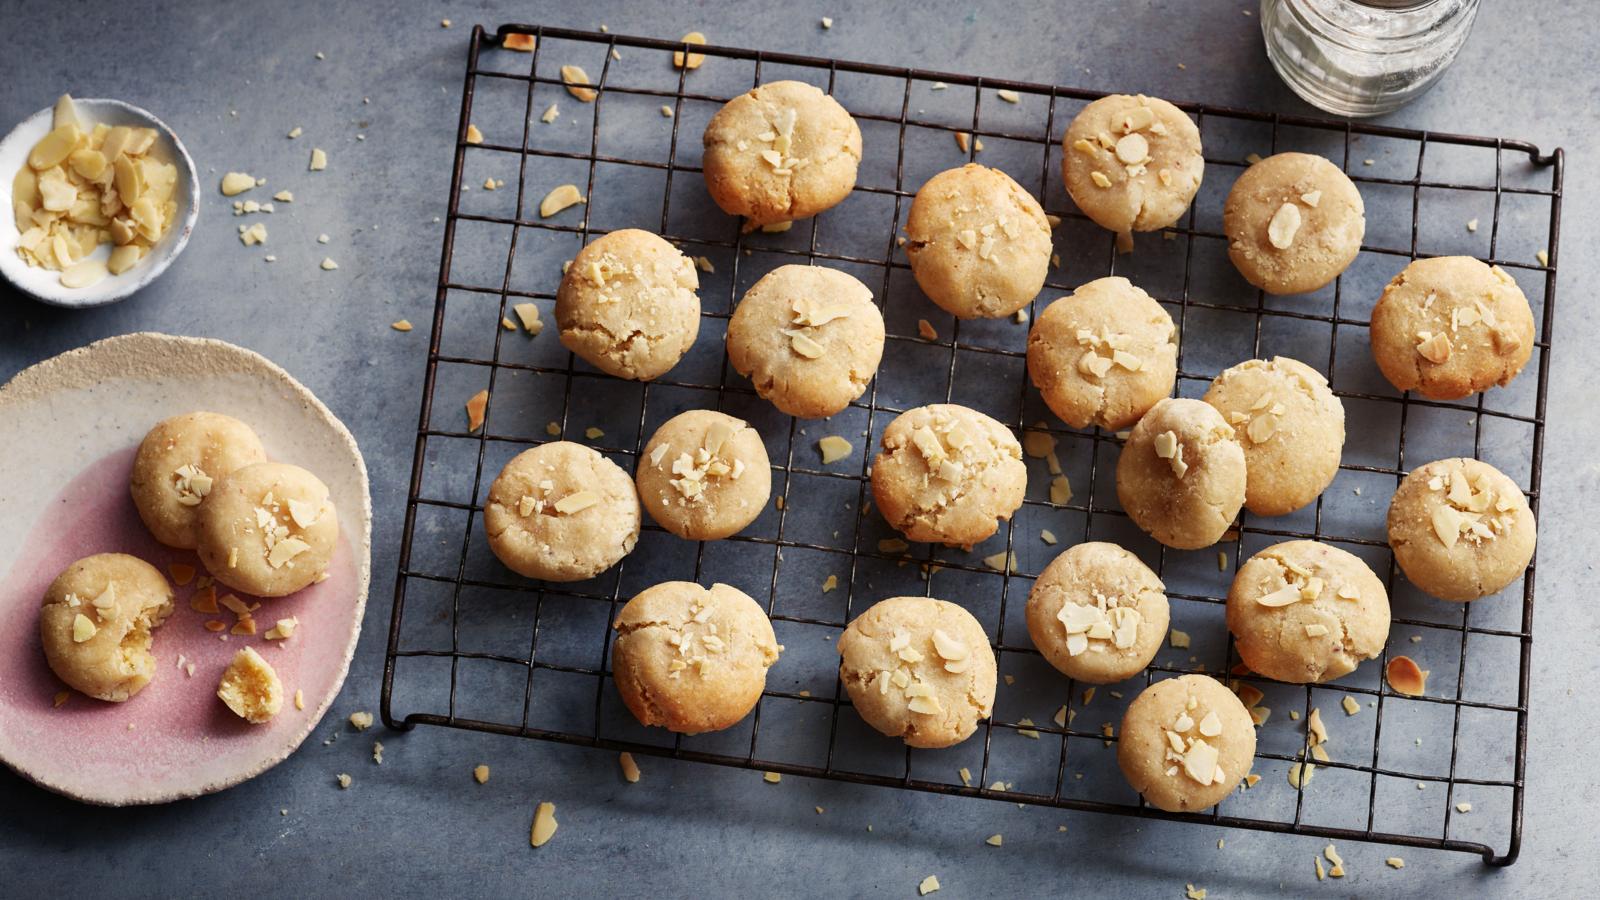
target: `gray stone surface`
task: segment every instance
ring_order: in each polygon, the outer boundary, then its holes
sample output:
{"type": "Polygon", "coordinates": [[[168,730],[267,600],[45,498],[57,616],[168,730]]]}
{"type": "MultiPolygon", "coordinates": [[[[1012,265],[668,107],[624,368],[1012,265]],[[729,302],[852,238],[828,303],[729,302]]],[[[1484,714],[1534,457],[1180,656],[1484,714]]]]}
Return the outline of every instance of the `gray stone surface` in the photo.
{"type": "MultiPolygon", "coordinates": [[[[8,292],[0,306],[0,376],[97,338],[142,329],[218,337],[261,351],[314,389],[355,432],[371,469],[375,520],[371,606],[353,668],[334,713],[296,755],[262,777],[219,795],[153,809],[87,809],[0,773],[0,864],[8,893],[161,895],[232,892],[266,896],[333,892],[454,895],[911,895],[922,876],[937,872],[949,897],[1002,891],[1175,897],[1191,881],[1222,897],[1306,894],[1570,896],[1587,891],[1597,787],[1589,754],[1597,672],[1590,622],[1597,415],[1584,365],[1600,325],[1588,294],[1596,275],[1594,96],[1593,11],[1584,2],[1488,3],[1458,64],[1430,94],[1389,118],[1397,126],[1520,137],[1569,151],[1563,258],[1550,394],[1524,846],[1518,866],[1491,872],[1471,856],[1342,843],[1350,875],[1338,884],[1314,885],[1311,858],[1326,842],[788,778],[771,786],[750,772],[643,758],[644,781],[624,785],[610,753],[442,729],[354,734],[340,724],[349,711],[376,707],[435,278],[466,41],[471,23],[522,19],[670,38],[699,27],[719,42],[1300,113],[1308,111],[1270,73],[1251,6],[1237,2],[1061,3],[1024,8],[1012,3],[685,2],[556,4],[327,2],[71,4],[14,0],[0,5],[0,124],[18,121],[62,92],[125,98],[162,115],[186,140],[205,183],[201,220],[186,255],[150,290],[114,307],[76,313],[42,307],[8,292]],[[296,191],[297,202],[266,220],[276,264],[241,246],[216,178],[242,168],[296,191]],[[541,851],[525,843],[534,802],[557,800],[562,831],[541,851]],[[330,151],[329,172],[308,177],[305,157],[313,143],[330,151]],[[468,771],[481,761],[494,767],[487,786],[473,785],[468,771]],[[399,336],[387,324],[405,315],[420,331],[399,336]],[[369,759],[375,737],[388,748],[381,768],[369,759]],[[348,792],[333,785],[336,772],[355,775],[348,792]],[[316,269],[324,254],[339,260],[337,273],[316,269]],[[1406,857],[1403,872],[1382,865],[1393,853],[1406,857]],[[998,831],[1003,849],[981,843],[998,831]]],[[[1530,259],[1538,246],[1505,232],[1501,253],[1530,259]]]]}

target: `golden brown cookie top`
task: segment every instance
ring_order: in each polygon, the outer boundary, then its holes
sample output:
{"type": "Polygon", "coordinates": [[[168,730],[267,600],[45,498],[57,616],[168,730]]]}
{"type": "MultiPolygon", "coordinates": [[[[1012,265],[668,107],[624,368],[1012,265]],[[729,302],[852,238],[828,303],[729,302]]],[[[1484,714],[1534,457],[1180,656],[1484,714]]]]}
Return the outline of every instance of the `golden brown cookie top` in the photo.
{"type": "Polygon", "coordinates": [[[1066,189],[1079,208],[1100,226],[1118,233],[1158,230],[1174,223],[1184,214],[1202,182],[1204,163],[1199,129],[1185,113],[1165,100],[1139,95],[1110,95],[1090,103],[1074,118],[1063,138],[1062,171],[1066,189]]]}
{"type": "Polygon", "coordinates": [[[871,475],[875,503],[888,523],[911,540],[970,547],[996,533],[999,520],[1007,520],[1022,502],[1027,481],[1020,443],[1004,425],[977,411],[955,404],[932,404],[903,412],[883,431],[881,451],[875,459],[871,475]]]}
{"type": "Polygon", "coordinates": [[[1525,493],[1507,476],[1489,464],[1472,458],[1449,458],[1428,463],[1408,473],[1392,498],[1387,519],[1388,538],[1398,564],[1412,583],[1425,592],[1444,600],[1465,601],[1499,592],[1520,577],[1532,558],[1538,530],[1525,493]]]}
{"type": "Polygon", "coordinates": [[[603,235],[580,250],[566,271],[557,293],[555,314],[562,344],[580,357],[608,374],[632,380],[651,380],[667,372],[694,343],[699,327],[698,275],[693,261],[659,236],[639,229],[626,229],[603,235]]]}
{"type": "Polygon", "coordinates": [[[745,217],[749,228],[810,217],[839,203],[853,188],[862,151],[861,133],[855,121],[835,99],[811,85],[796,81],[776,81],[759,86],[729,101],[712,118],[703,134],[703,170],[708,189],[717,205],[729,214],[745,217]]]}
{"type": "Polygon", "coordinates": [[[1345,435],[1343,406],[1320,373],[1300,361],[1285,357],[1268,360],[1247,360],[1218,374],[1203,399],[1224,415],[1244,451],[1247,473],[1245,506],[1258,515],[1282,515],[1313,502],[1337,476],[1345,435]]]}
{"type": "Polygon", "coordinates": [[[1364,202],[1354,183],[1340,168],[1321,156],[1287,151],[1264,159],[1247,168],[1234,184],[1224,205],[1224,229],[1229,241],[1229,255],[1240,273],[1252,284],[1272,294],[1293,294],[1314,291],[1334,280],[1356,258],[1365,231],[1364,202]]]}
{"type": "Polygon", "coordinates": [[[769,496],[771,477],[770,463],[761,436],[743,420],[713,410],[689,410],[663,422],[642,450],[635,478],[641,502],[656,522],[677,536],[693,540],[718,540],[740,531],[761,513],[769,496]]]}
{"type": "Polygon", "coordinates": [[[1049,221],[1036,199],[1002,171],[971,163],[936,174],[918,190],[907,218],[905,251],[919,286],[941,308],[959,318],[995,318],[1010,315],[1030,302],[1044,285],[1053,246],[1049,221]]]}
{"type": "Polygon", "coordinates": [[[1177,337],[1173,319],[1159,303],[1125,278],[1115,276],[1093,280],[1047,305],[1030,330],[1027,355],[1028,374],[1053,412],[1074,428],[1100,427],[1114,431],[1131,426],[1159,401],[1170,394],[1176,379],[1177,337]]]}

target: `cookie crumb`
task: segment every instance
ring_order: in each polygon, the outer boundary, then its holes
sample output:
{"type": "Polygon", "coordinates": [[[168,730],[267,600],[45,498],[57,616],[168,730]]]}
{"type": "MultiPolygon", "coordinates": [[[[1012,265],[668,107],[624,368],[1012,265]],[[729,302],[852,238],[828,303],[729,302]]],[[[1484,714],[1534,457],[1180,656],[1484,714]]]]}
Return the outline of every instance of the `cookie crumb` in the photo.
{"type": "Polygon", "coordinates": [[[619,763],[624,779],[629,783],[637,783],[641,776],[641,770],[630,752],[620,752],[619,757],[619,763]]]}
{"type": "Polygon", "coordinates": [[[472,778],[480,785],[484,784],[490,779],[490,767],[485,764],[479,764],[472,769],[472,778]]]}
{"type": "Polygon", "coordinates": [[[373,746],[372,757],[375,764],[383,764],[383,752],[384,748],[381,742],[375,741],[373,746]]]}
{"type": "Polygon", "coordinates": [[[781,774],[776,772],[768,771],[763,773],[763,779],[766,783],[773,784],[777,784],[781,782],[781,774]]]}
{"type": "Polygon", "coordinates": [[[1402,869],[1406,865],[1402,857],[1388,857],[1385,861],[1388,866],[1394,869],[1402,869]]]}
{"type": "Polygon", "coordinates": [[[320,268],[325,271],[337,270],[340,266],[330,257],[325,257],[320,264],[320,268]]]}
{"type": "Polygon", "coordinates": [[[660,114],[665,118],[672,118],[674,114],[672,107],[667,105],[662,105],[660,108],[660,114]]]}
{"type": "Polygon", "coordinates": [[[553,437],[560,436],[561,432],[561,427],[559,423],[551,420],[547,425],[545,430],[547,434],[553,437]]]}
{"type": "MultiPolygon", "coordinates": [[[[304,701],[303,690],[297,689],[294,696],[294,705],[297,710],[304,710],[304,701]]],[[[192,676],[192,671],[189,672],[192,676]]]]}
{"type": "Polygon", "coordinates": [[[553,124],[559,116],[558,103],[551,103],[541,115],[540,119],[544,124],[553,124]]]}
{"type": "Polygon", "coordinates": [[[370,712],[364,711],[359,711],[352,713],[349,717],[349,723],[351,727],[358,731],[364,731],[373,724],[374,718],[370,712]]]}
{"type": "Polygon", "coordinates": [[[452,20],[447,18],[441,20],[440,24],[442,28],[449,29],[452,25],[452,20]]]}
{"type": "Polygon", "coordinates": [[[341,773],[336,776],[336,782],[342,790],[348,789],[351,785],[353,780],[349,774],[341,773]]]}
{"type": "Polygon", "coordinates": [[[1187,900],[1206,900],[1207,894],[1207,890],[1201,887],[1197,887],[1191,883],[1186,885],[1186,895],[1187,900]]]}
{"type": "Polygon", "coordinates": [[[1355,716],[1360,710],[1360,704],[1352,697],[1347,695],[1342,699],[1341,704],[1347,716],[1355,716]]]}
{"type": "Polygon", "coordinates": [[[605,432],[597,427],[591,426],[585,429],[585,437],[590,440],[597,440],[605,436],[605,432]]]}
{"type": "Polygon", "coordinates": [[[391,324],[392,329],[399,332],[409,332],[413,330],[412,324],[406,319],[400,319],[391,324]]]}
{"type": "Polygon", "coordinates": [[[836,575],[830,574],[824,581],[821,589],[823,593],[827,593],[836,589],[838,584],[838,580],[836,575]]]}
{"type": "Polygon", "coordinates": [[[297,125],[289,131],[286,136],[290,139],[296,139],[303,134],[303,129],[297,125]]]}
{"type": "Polygon", "coordinates": [[[1059,475],[1052,478],[1049,488],[1049,499],[1052,505],[1063,506],[1069,503],[1073,495],[1069,480],[1065,475],[1059,475]]]}
{"type": "Polygon", "coordinates": [[[1315,768],[1314,764],[1307,762],[1291,764],[1288,771],[1288,783],[1297,789],[1303,789],[1312,779],[1315,768]]]}
{"type": "Polygon", "coordinates": [[[1466,222],[1466,230],[1470,233],[1475,233],[1478,228],[1479,221],[1476,217],[1466,222]]]}
{"type": "Polygon", "coordinates": [[[1225,572],[1228,565],[1226,552],[1219,550],[1217,556],[1218,566],[1218,570],[1225,572]]]}
{"type": "Polygon", "coordinates": [[[465,140],[469,144],[478,145],[484,143],[484,137],[481,131],[475,124],[469,123],[466,130],[465,140]]]}
{"type": "Polygon", "coordinates": [[[581,67],[574,65],[562,65],[559,70],[564,86],[570,95],[581,102],[586,103],[593,102],[598,96],[598,91],[590,87],[591,81],[585,70],[581,67]]]}
{"type": "Polygon", "coordinates": [[[1188,633],[1176,628],[1172,628],[1169,633],[1169,647],[1176,649],[1188,649],[1191,644],[1191,638],[1188,633]]]}
{"type": "Polygon", "coordinates": [[[833,25],[833,18],[825,16],[820,19],[821,28],[826,29],[831,29],[833,25]]]}
{"type": "Polygon", "coordinates": [[[557,831],[558,824],[555,818],[555,804],[551,802],[540,802],[537,807],[530,833],[530,845],[535,848],[541,847],[549,841],[557,831]]]}
{"type": "Polygon", "coordinates": [[[1456,804],[1456,810],[1460,813],[1469,813],[1473,809],[1471,802],[1460,802],[1456,804]]]}

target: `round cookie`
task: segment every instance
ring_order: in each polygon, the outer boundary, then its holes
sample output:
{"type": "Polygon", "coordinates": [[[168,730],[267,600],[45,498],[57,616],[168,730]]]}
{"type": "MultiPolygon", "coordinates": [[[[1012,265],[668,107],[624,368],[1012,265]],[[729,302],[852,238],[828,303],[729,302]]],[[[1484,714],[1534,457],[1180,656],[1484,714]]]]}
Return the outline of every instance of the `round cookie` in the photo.
{"type": "Polygon", "coordinates": [[[220,477],[200,509],[197,525],[197,553],[210,574],[219,582],[236,590],[262,597],[283,597],[310,585],[325,573],[331,561],[339,534],[338,516],[326,485],[311,472],[292,464],[264,462],[244,466],[220,477]]]}
{"type": "Polygon", "coordinates": [[[1276,544],[1255,554],[1239,568],[1226,600],[1226,618],[1241,660],[1253,671],[1275,680],[1292,683],[1324,683],[1349,674],[1364,660],[1379,656],[1388,638],[1391,611],[1383,582],[1360,558],[1344,550],[1317,541],[1299,540],[1276,544]]]}
{"type": "Polygon", "coordinates": [[[1226,797],[1251,770],[1257,738],[1251,716],[1237,696],[1220,682],[1206,675],[1191,674],[1156,682],[1139,694],[1125,712],[1119,732],[1117,754],[1119,766],[1128,782],[1152,806],[1172,813],[1207,809],[1226,797]]]}
{"type": "Polygon", "coordinates": [[[1141,289],[1119,276],[1096,279],[1078,287],[1071,295],[1052,301],[1035,321],[1028,338],[1027,367],[1030,378],[1052,411],[1074,428],[1099,427],[1113,431],[1130,427],[1160,400],[1170,395],[1176,381],[1177,338],[1174,323],[1164,308],[1141,289]]]}
{"type": "Polygon", "coordinates": [[[716,540],[735,534],[757,518],[769,498],[771,477],[770,463],[761,436],[743,420],[713,410],[689,410],[664,422],[646,444],[638,463],[635,479],[640,502],[658,524],[673,534],[691,540],[716,540]]]}
{"type": "Polygon", "coordinates": [[[840,678],[862,720],[886,736],[900,738],[911,747],[942,748],[962,742],[976,730],[977,724],[991,714],[996,687],[996,659],[981,624],[968,612],[954,603],[923,597],[898,597],[879,601],[851,622],[836,642],[841,657],[840,678]]]}
{"type": "Polygon", "coordinates": [[[242,466],[267,460],[260,439],[248,425],[232,417],[212,412],[198,411],[167,418],[156,425],[143,437],[135,457],[130,478],[130,493],[141,519],[159,542],[182,549],[193,549],[197,546],[196,527],[198,509],[218,478],[242,466]]]}
{"type": "Polygon", "coordinates": [[[558,582],[588,579],[611,567],[633,549],[639,535],[641,516],[635,483],[624,470],[592,448],[560,440],[527,450],[508,460],[490,487],[483,518],[489,548],[509,568],[526,577],[558,582]]]}
{"type": "Polygon", "coordinates": [[[729,101],[710,119],[703,136],[703,173],[710,196],[725,213],[746,218],[746,229],[811,217],[840,203],[853,189],[862,152],[862,135],[854,119],[837,101],[814,86],[796,81],[779,81],[761,85],[729,101]]]}
{"type": "Polygon", "coordinates": [[[1044,286],[1053,248],[1050,224],[1037,200],[1003,171],[971,163],[941,172],[926,182],[914,197],[905,228],[908,241],[904,248],[917,284],[934,303],[957,318],[997,318],[1010,315],[1033,300],[1044,286]]]}
{"type": "Polygon", "coordinates": [[[768,671],[783,650],[764,611],[753,599],[733,587],[718,583],[707,589],[691,582],[673,581],[651,586],[632,598],[617,615],[612,656],[612,674],[625,705],[644,726],[661,726],[684,735],[726,729],[743,719],[760,700],[768,671]]]}
{"type": "Polygon", "coordinates": [[[1248,360],[1219,373],[1202,399],[1217,409],[1232,427],[1244,453],[1247,474],[1245,505],[1251,512],[1265,516],[1283,515],[1313,502],[1337,476],[1345,435],[1344,408],[1320,373],[1300,361],[1282,356],[1269,360],[1248,360]]]}
{"type": "Polygon", "coordinates": [[[1135,524],[1163,544],[1178,549],[1199,549],[1216,543],[1233,523],[1245,498],[1247,473],[1243,449],[1219,411],[1202,401],[1189,399],[1164,399],[1134,426],[1119,455],[1116,477],[1118,499],[1135,524]]]}
{"type": "Polygon", "coordinates": [[[152,633],[174,610],[174,591],[159,570],[142,560],[125,554],[103,553],[75,561],[51,583],[44,594],[39,620],[41,642],[49,666],[66,685],[94,698],[114,702],[126,701],[145,687],[156,673],[156,658],[151,654],[152,633]]]}
{"type": "Polygon", "coordinates": [[[743,295],[728,324],[726,344],[730,363],[739,374],[750,379],[758,394],[786,414],[804,418],[822,418],[836,414],[862,395],[881,361],[886,336],[883,318],[866,286],[845,272],[818,266],[784,265],[766,274],[743,295]]]}
{"type": "Polygon", "coordinates": [[[870,476],[875,504],[888,523],[911,540],[969,547],[988,538],[998,530],[998,520],[1008,520],[1024,499],[1027,475],[1020,444],[1007,428],[995,420],[972,409],[952,404],[936,404],[910,409],[896,418],[883,432],[882,449],[875,459],[870,476]]]}
{"type": "Polygon", "coordinates": [[[1507,386],[1522,370],[1532,355],[1535,323],[1526,297],[1509,273],[1470,257],[1454,256],[1414,260],[1386,286],[1371,315],[1370,344],[1377,366],[1399,391],[1414,390],[1428,398],[1445,400],[1461,398],[1495,385],[1507,386]]]}
{"type": "Polygon", "coordinates": [[[604,235],[584,247],[571,262],[559,286],[554,310],[562,345],[606,373],[623,379],[648,381],[668,372],[694,343],[699,329],[698,275],[693,261],[660,237],[644,230],[626,229],[604,235]]]}
{"type": "Polygon", "coordinates": [[[1229,257],[1247,281],[1273,295],[1313,292],[1329,283],[1349,266],[1357,255],[1365,231],[1364,204],[1357,187],[1341,169],[1320,156],[1290,152],[1268,157],[1247,168],[1234,184],[1224,205],[1224,230],[1229,242],[1229,257]]]}
{"type": "Polygon", "coordinates": [[[1120,682],[1142,671],[1154,657],[1168,633],[1169,611],[1163,583],[1135,554],[1113,543],[1093,542],[1075,545],[1058,556],[1040,573],[1027,598],[1026,615],[1030,639],[1049,663],[1072,679],[1093,684],[1120,682]]]}
{"type": "Polygon", "coordinates": [[[1176,223],[1187,209],[1201,184],[1204,168],[1200,131],[1187,115],[1168,101],[1139,95],[1110,95],[1090,103],[1074,118],[1063,138],[1062,174],[1065,186],[1074,203],[1094,222],[1119,234],[1160,229],[1176,223]]]}
{"type": "Polygon", "coordinates": [[[1428,463],[1406,476],[1393,496],[1387,518],[1387,537],[1399,566],[1411,582],[1426,593],[1444,600],[1467,601],[1499,592],[1523,574],[1535,551],[1537,526],[1525,495],[1511,479],[1489,464],[1470,458],[1449,458],[1428,463]]]}

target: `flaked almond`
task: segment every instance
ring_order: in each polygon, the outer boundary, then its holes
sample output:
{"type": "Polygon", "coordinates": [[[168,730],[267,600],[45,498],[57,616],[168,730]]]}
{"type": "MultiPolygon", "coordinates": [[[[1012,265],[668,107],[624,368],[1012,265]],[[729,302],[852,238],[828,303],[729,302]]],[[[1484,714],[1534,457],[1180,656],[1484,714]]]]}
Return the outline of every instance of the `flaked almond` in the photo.
{"type": "MultiPolygon", "coordinates": [[[[522,33],[512,33],[506,35],[502,42],[502,47],[508,50],[532,53],[536,47],[536,39],[533,35],[522,33]]],[[[449,20],[442,20],[443,27],[449,27],[449,20]]]]}
{"type": "Polygon", "coordinates": [[[466,403],[465,407],[468,418],[469,432],[476,432],[483,426],[489,395],[487,389],[475,393],[466,403]]]}
{"type": "Polygon", "coordinates": [[[1256,602],[1260,605],[1272,608],[1288,606],[1300,601],[1302,597],[1300,586],[1293,584],[1287,584],[1277,589],[1257,597],[1256,602]]]}
{"type": "Polygon", "coordinates": [[[619,757],[619,763],[624,779],[629,783],[637,783],[641,776],[641,770],[630,752],[620,752],[619,757]]]}
{"type": "Polygon", "coordinates": [[[823,465],[830,464],[846,458],[853,452],[853,446],[849,441],[841,437],[830,435],[819,439],[817,446],[821,456],[823,465]]]}
{"type": "Polygon", "coordinates": [[[792,350],[801,357],[808,359],[819,359],[826,353],[824,347],[813,339],[801,332],[790,332],[790,345],[792,350]]]}
{"type": "Polygon", "coordinates": [[[586,86],[592,83],[584,69],[575,65],[563,65],[560,69],[560,74],[564,85],[569,94],[581,102],[587,103],[592,102],[597,98],[598,92],[592,88],[586,86]]]}
{"type": "Polygon", "coordinates": [[[1069,480],[1065,475],[1059,475],[1052,478],[1049,488],[1049,499],[1052,504],[1062,506],[1070,502],[1073,496],[1069,480]]]}
{"type": "Polygon", "coordinates": [[[1136,133],[1128,133],[1116,142],[1115,154],[1118,160],[1127,165],[1136,165],[1144,162],[1148,157],[1149,144],[1146,138],[1136,133]]]}
{"type": "Polygon", "coordinates": [[[572,515],[594,506],[600,502],[600,496],[593,491],[581,490],[570,494],[555,502],[554,507],[557,512],[563,515],[572,515]]]}
{"type": "Polygon", "coordinates": [[[1443,364],[1452,356],[1453,348],[1447,333],[1442,331],[1435,333],[1418,333],[1419,342],[1416,347],[1417,353],[1430,362],[1436,364],[1443,364]]]}
{"type": "MultiPolygon", "coordinates": [[[[680,51],[673,52],[673,64],[675,68],[691,70],[699,69],[705,60],[705,54],[699,53],[680,51]]],[[[681,39],[684,44],[705,45],[707,41],[706,36],[696,30],[685,34],[681,39]]]]}
{"type": "Polygon", "coordinates": [[[1109,188],[1112,183],[1109,177],[1098,169],[1090,172],[1090,179],[1097,187],[1104,188],[1109,188]]]}
{"type": "Polygon", "coordinates": [[[465,139],[468,144],[478,145],[484,143],[484,137],[482,133],[475,124],[468,123],[465,139]]]}
{"type": "Polygon", "coordinates": [[[1281,250],[1291,247],[1302,222],[1302,218],[1299,208],[1292,203],[1283,203],[1269,221],[1267,231],[1270,245],[1281,250]]]}
{"type": "Polygon", "coordinates": [[[575,184],[563,184],[549,191],[541,201],[539,207],[539,213],[542,218],[549,218],[574,205],[586,202],[584,197],[575,184]]]}
{"type": "Polygon", "coordinates": [[[542,802],[537,805],[530,833],[530,845],[536,848],[541,847],[549,841],[557,831],[558,823],[555,817],[555,804],[551,802],[542,802]]]}
{"type": "Polygon", "coordinates": [[[1423,696],[1429,671],[1420,669],[1416,662],[1407,656],[1396,656],[1390,660],[1386,668],[1386,678],[1391,688],[1401,694],[1408,696],[1423,696]]]}
{"type": "Polygon", "coordinates": [[[966,658],[969,653],[967,646],[949,635],[941,629],[935,628],[932,634],[933,643],[936,651],[941,658],[947,661],[958,661],[966,658]]]}

